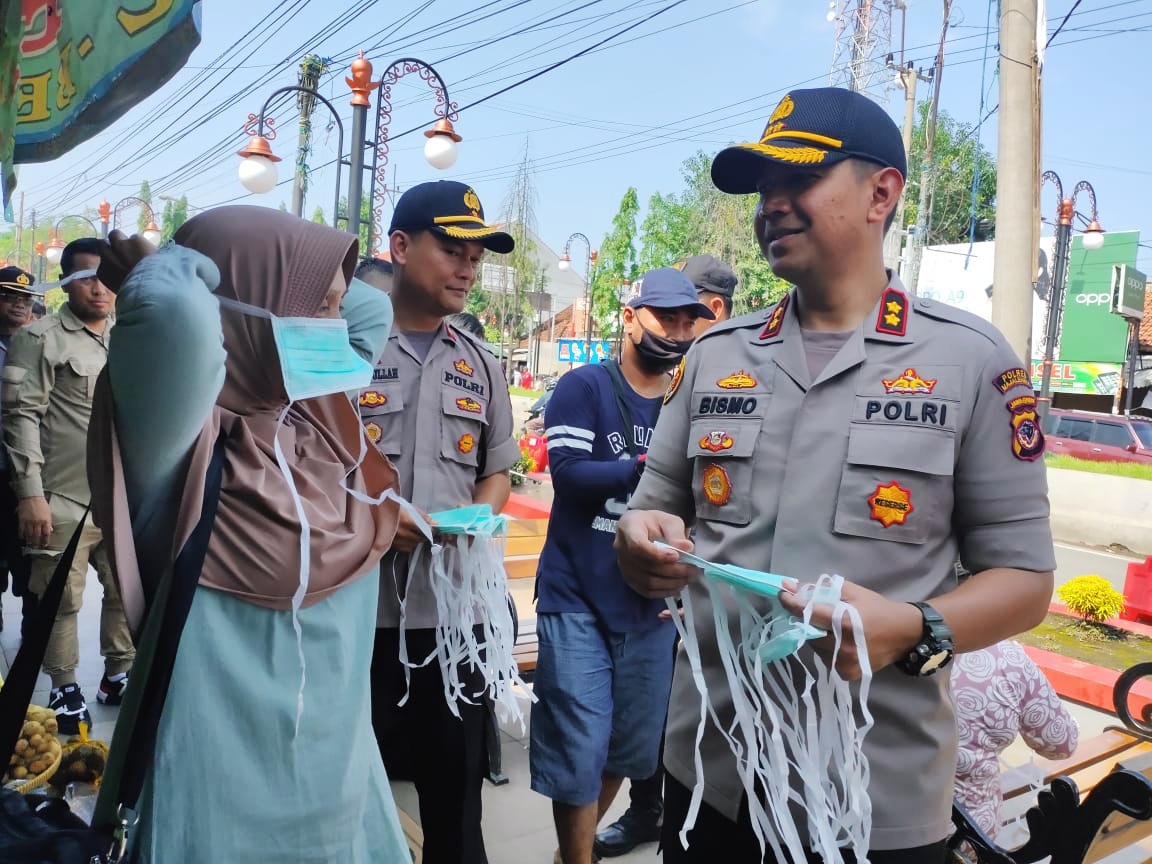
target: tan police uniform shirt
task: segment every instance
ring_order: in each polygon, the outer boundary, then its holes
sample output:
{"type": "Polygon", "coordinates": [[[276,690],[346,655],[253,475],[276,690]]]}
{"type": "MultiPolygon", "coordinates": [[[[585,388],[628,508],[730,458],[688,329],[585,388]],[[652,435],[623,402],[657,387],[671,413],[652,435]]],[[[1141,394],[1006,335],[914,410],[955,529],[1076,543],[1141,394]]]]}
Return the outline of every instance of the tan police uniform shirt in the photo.
{"type": "MultiPolygon", "coordinates": [[[[428,513],[472,504],[476,482],[509,469],[520,456],[513,434],[513,418],[508,387],[496,358],[465,334],[442,322],[426,359],[422,363],[403,333],[395,330],[375,368],[373,385],[360,396],[360,411],[369,438],[398,468],[403,496],[428,513]]],[[[408,555],[389,553],[382,562],[378,627],[400,626],[400,597],[406,597],[406,627],[431,628],[437,625],[436,606],[426,567],[408,577],[408,555]]]]}
{"type": "Polygon", "coordinates": [[[3,374],[3,438],[9,454],[12,485],[18,498],[59,495],[86,507],[90,497],[86,469],[86,442],[96,379],[108,360],[106,342],[113,323],[110,318],[102,335],[87,329],[66,303],[57,314],[46,316],[13,336],[3,374]]]}
{"type": "MultiPolygon", "coordinates": [[[[808,582],[830,572],[899,601],[923,601],[955,588],[958,556],[972,573],[999,566],[1042,572],[1055,569],[1041,436],[1030,379],[999,332],[981,319],[937,302],[907,297],[894,277],[881,302],[813,381],[791,295],[769,312],[719,325],[701,336],[673,385],[653,437],[645,472],[630,507],[675,512],[695,527],[696,552],[708,559],[761,570],[808,582]]],[[[911,677],[892,666],[876,673],[868,701],[876,722],[864,744],[871,764],[872,849],[902,849],[938,842],[949,833],[957,735],[946,670],[932,677],[911,677]]],[[[669,711],[665,763],[672,776],[690,788],[696,780],[693,761],[700,697],[681,651],[669,711]]],[[[744,789],[730,748],[710,721],[702,746],[706,802],[733,819],[738,812],[744,789]]],[[[710,700],[726,725],[734,714],[716,649],[713,618],[704,589],[693,585],[691,594],[710,700]]],[[[734,633],[740,619],[729,612],[734,633]]]]}

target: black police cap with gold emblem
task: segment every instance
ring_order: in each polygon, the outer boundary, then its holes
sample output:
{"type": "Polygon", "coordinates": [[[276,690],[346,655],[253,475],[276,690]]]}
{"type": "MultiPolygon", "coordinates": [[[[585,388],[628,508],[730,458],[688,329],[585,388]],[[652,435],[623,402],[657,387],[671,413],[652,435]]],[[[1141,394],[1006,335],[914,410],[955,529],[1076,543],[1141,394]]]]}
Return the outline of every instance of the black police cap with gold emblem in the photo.
{"type": "Polygon", "coordinates": [[[42,296],[41,292],[32,287],[36,281],[33,276],[19,267],[9,266],[0,268],[0,295],[7,294],[17,294],[22,296],[37,297],[42,296]]]}
{"type": "Polygon", "coordinates": [[[472,188],[460,182],[442,180],[419,184],[406,191],[397,202],[388,232],[430,230],[454,239],[479,242],[487,249],[500,254],[511,253],[515,244],[511,235],[485,223],[483,209],[478,197],[472,188]]]}
{"type": "Polygon", "coordinates": [[[714,159],[711,170],[713,182],[720,191],[732,194],[748,194],[756,191],[763,160],[791,166],[832,165],[849,158],[861,159],[899,170],[902,176],[907,176],[907,163],[900,130],[880,105],[859,93],[840,88],[827,87],[791,91],[785,95],[771,115],[759,141],[739,144],[722,150],[714,159]]]}

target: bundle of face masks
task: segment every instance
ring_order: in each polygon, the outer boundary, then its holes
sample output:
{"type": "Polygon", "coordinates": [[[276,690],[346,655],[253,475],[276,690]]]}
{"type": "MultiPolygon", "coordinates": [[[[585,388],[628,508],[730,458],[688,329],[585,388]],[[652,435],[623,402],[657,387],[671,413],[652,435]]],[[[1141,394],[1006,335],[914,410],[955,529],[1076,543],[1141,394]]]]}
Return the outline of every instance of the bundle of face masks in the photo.
{"type": "Polygon", "coordinates": [[[423,556],[429,556],[431,584],[437,607],[436,653],[414,664],[408,660],[404,631],[404,610],[401,604],[401,660],[408,669],[426,665],[435,656],[442,671],[446,702],[453,714],[459,716],[457,701],[474,704],[485,695],[491,699],[501,722],[517,722],[523,732],[526,722],[521,703],[535,699],[520,677],[514,654],[514,627],[503,561],[507,518],[494,514],[488,504],[480,504],[428,514],[437,532],[453,541],[418,547],[410,558],[410,575],[423,566],[423,556]],[[466,667],[481,671],[485,685],[481,692],[471,692],[460,677],[460,669],[466,667]],[[483,634],[478,639],[475,625],[483,634]]]}
{"type": "Polygon", "coordinates": [[[785,580],[774,574],[715,563],[675,549],[681,560],[704,571],[699,583],[708,593],[714,619],[717,648],[731,697],[735,718],[722,722],[709,700],[695,627],[695,612],[689,591],[682,592],[683,623],[672,597],[669,601],[701,699],[695,758],[696,783],[680,838],[685,848],[702,801],[705,776],[700,746],[708,716],[727,741],[737,761],[755,832],[763,850],[771,849],[777,860],[805,861],[805,848],[830,861],[841,860],[841,849],[850,849],[861,863],[866,861],[871,825],[871,804],[868,796],[869,768],[862,746],[873,720],[866,706],[871,675],[859,612],[840,600],[843,578],[826,575],[797,592],[807,602],[803,619],[792,616],[778,601],[785,580]],[[832,606],[835,649],[839,653],[844,618],[850,621],[864,674],[856,690],[814,651],[800,651],[806,641],[827,635],[808,622],[816,604],[832,606]]]}

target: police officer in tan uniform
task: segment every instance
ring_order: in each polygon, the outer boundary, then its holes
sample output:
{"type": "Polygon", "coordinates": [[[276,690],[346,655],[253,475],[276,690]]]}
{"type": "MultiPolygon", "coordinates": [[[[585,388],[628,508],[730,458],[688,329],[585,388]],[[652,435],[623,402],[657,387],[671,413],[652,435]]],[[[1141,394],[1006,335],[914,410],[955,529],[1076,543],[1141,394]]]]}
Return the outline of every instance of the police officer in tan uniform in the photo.
{"type": "MultiPolygon", "coordinates": [[[[835,88],[793,91],[777,106],[760,141],[727,148],[712,163],[713,181],[723,192],[760,195],[754,229],[762,251],[776,274],[797,286],[773,310],[718,325],[699,339],[668,396],[649,450],[647,470],[618,529],[617,548],[626,579],[647,596],[670,596],[689,585],[709,698],[721,725],[732,721],[733,706],[718,656],[708,594],[694,582],[700,573],[650,543],[657,537],[706,557],[811,583],[824,572],[844,575],[843,598],[859,610],[874,677],[868,703],[876,722],[865,740],[873,812],[869,859],[876,864],[944,862],[956,758],[956,725],[947,690],[951,652],[976,650],[1033,626],[1044,616],[1051,593],[1054,562],[1040,428],[1030,378],[999,332],[985,321],[937,302],[910,297],[883,265],[882,242],[904,184],[906,164],[899,131],[880,107],[862,95],[835,88]],[[953,564],[959,556],[974,574],[958,586],[953,564]],[[721,450],[708,446],[718,432],[732,445],[721,450]]],[[[666,733],[665,862],[761,862],[735,757],[711,722],[701,746],[705,800],[686,852],[677,839],[696,779],[694,756],[700,697],[681,653],[666,733]]],[[[836,659],[838,671],[849,680],[861,675],[852,632],[849,625],[836,659]]],[[[812,623],[829,629],[830,609],[817,606],[812,623]]],[[[781,602],[795,614],[804,606],[786,591],[781,602]]],[[[813,644],[825,656],[833,655],[830,636],[813,644]]]]}
{"type": "MultiPolygon", "coordinates": [[[[510,494],[509,470],[519,456],[508,389],[498,361],[470,335],[444,322],[445,317],[462,311],[486,249],[505,254],[513,249],[512,237],[485,223],[478,195],[462,182],[442,181],[413,186],[397,202],[389,233],[394,274],[391,295],[396,319],[390,341],[375,370],[373,385],[360,396],[361,413],[368,436],[399,470],[402,494],[425,513],[485,502],[499,513],[510,494]]],[[[440,665],[435,659],[406,676],[400,658],[401,597],[404,601],[403,637],[410,662],[419,662],[435,652],[438,618],[427,566],[409,572],[409,554],[427,540],[404,513],[392,551],[383,561],[377,637],[372,673],[374,727],[390,774],[410,777],[418,788],[426,864],[484,864],[486,858],[481,830],[481,784],[487,768],[485,741],[487,715],[482,701],[456,703],[459,718],[447,706],[440,665]]],[[[462,679],[473,694],[484,690],[476,670],[461,670],[462,679]]]]}
{"type": "MultiPolygon", "coordinates": [[[[0,594],[7,590],[9,573],[12,578],[13,595],[22,597],[22,636],[26,631],[27,623],[36,605],[36,597],[28,588],[28,564],[19,530],[17,515],[17,500],[11,487],[6,447],[0,446],[0,594]]],[[[0,372],[6,363],[12,336],[31,323],[33,305],[44,296],[34,288],[35,279],[31,274],[15,266],[0,268],[0,372]]],[[[0,609],[0,630],[3,630],[3,615],[0,609]]]]}
{"type": "Polygon", "coordinates": [[[77,615],[81,606],[89,562],[94,566],[104,589],[100,629],[101,651],[105,659],[105,673],[99,685],[98,700],[103,704],[120,705],[135,651],[100,531],[84,516],[90,497],[86,471],[87,433],[96,379],[107,361],[107,335],[112,326],[113,296],[95,275],[100,263],[101,243],[93,237],[70,242],[62,252],[61,266],[67,301],[58,313],[40,320],[13,336],[3,375],[3,437],[9,453],[12,488],[18,500],[19,529],[31,556],[30,589],[42,597],[59,558],[79,523],[84,520],[83,532],[44,659],[44,671],[53,679],[49,707],[55,710],[62,734],[76,734],[80,722],[91,722],[84,697],[74,675],[79,661],[77,615]]]}

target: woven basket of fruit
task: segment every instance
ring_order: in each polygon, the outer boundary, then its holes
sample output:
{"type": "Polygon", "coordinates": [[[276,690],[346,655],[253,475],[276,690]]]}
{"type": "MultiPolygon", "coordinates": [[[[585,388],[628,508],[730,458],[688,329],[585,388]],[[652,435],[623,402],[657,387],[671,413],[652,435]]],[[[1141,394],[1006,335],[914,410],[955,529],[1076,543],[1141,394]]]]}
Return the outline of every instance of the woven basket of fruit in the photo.
{"type": "Polygon", "coordinates": [[[45,785],[61,764],[62,748],[56,736],[57,722],[53,710],[38,706],[29,706],[24,724],[3,778],[5,784],[22,794],[26,794],[45,785]]]}

